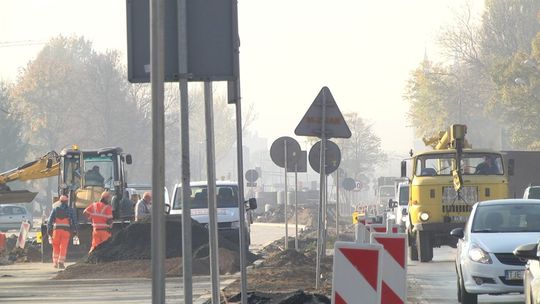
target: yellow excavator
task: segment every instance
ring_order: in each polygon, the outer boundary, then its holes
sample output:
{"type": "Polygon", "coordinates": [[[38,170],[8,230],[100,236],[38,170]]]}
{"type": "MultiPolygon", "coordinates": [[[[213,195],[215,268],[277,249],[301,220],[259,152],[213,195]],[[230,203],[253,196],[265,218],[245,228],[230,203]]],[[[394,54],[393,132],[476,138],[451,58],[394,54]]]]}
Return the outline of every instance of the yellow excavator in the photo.
{"type": "MultiPolygon", "coordinates": [[[[105,190],[112,192],[113,196],[121,197],[127,184],[125,165],[133,162],[130,154],[125,154],[121,148],[115,147],[81,150],[77,145],[62,150],[59,154],[52,151],[32,162],[0,174],[0,204],[31,202],[37,194],[26,190],[11,191],[6,183],[18,180],[22,181],[33,180],[56,176],[58,177],[58,191],[54,201],[61,195],[67,195],[69,199],[69,204],[75,211],[76,220],[78,224],[80,245],[71,247],[68,251],[68,258],[74,258],[82,256],[88,252],[91,244],[91,226],[82,212],[91,203],[99,200],[101,193],[105,190]]],[[[51,259],[51,245],[46,241],[42,241],[42,259],[45,263],[51,259]]],[[[116,222],[113,226],[113,234],[128,223],[116,222]]],[[[46,223],[42,223],[41,230],[41,235],[47,235],[46,223]]]]}
{"type": "Polygon", "coordinates": [[[15,203],[24,203],[31,202],[37,194],[37,192],[31,192],[27,190],[11,190],[7,184],[14,181],[26,181],[50,177],[59,175],[59,163],[60,157],[55,151],[51,151],[38,159],[34,161],[25,164],[17,168],[1,173],[0,174],[0,204],[15,203]]]}

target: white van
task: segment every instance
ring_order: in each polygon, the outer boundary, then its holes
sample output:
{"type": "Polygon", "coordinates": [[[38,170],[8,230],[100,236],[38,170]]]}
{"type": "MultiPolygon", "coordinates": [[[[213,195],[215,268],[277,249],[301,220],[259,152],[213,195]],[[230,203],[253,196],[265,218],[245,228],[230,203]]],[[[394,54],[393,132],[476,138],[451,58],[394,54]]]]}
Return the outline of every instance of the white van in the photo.
{"type": "Polygon", "coordinates": [[[390,206],[393,210],[394,215],[396,224],[404,229],[408,218],[408,213],[409,191],[409,182],[401,182],[397,184],[395,198],[391,202],[391,206],[390,206]]]}
{"type": "MultiPolygon", "coordinates": [[[[216,185],[218,230],[221,235],[234,242],[238,242],[240,223],[238,200],[238,185],[236,182],[224,181],[217,181],[216,185]]],[[[198,222],[205,225],[209,224],[208,206],[207,181],[201,182],[193,182],[190,184],[191,192],[190,202],[191,206],[191,217],[198,222]]],[[[172,207],[169,214],[182,214],[181,198],[182,196],[182,187],[178,183],[175,187],[172,198],[172,207]]],[[[248,201],[246,208],[246,228],[247,244],[250,245],[250,225],[252,222],[252,210],[257,208],[256,200],[253,198],[248,201]]]]}

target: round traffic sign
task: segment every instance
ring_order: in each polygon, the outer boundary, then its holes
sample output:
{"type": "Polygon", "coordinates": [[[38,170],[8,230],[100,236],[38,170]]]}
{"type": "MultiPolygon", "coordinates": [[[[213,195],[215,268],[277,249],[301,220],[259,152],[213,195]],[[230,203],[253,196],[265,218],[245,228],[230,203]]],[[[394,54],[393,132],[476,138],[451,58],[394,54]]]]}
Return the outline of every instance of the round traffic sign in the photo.
{"type": "MultiPolygon", "coordinates": [[[[325,174],[327,175],[335,171],[339,166],[341,159],[341,153],[339,147],[333,142],[327,139],[325,145],[326,149],[325,158],[325,174]]],[[[318,141],[310,150],[308,158],[310,165],[315,172],[320,173],[320,159],[321,141],[318,141]]]]}
{"type": "Polygon", "coordinates": [[[258,178],[259,176],[257,171],[253,169],[251,169],[247,171],[246,170],[245,177],[248,182],[255,182],[258,178]]]}
{"type": "Polygon", "coordinates": [[[348,177],[343,180],[342,185],[343,188],[348,191],[352,191],[356,186],[356,181],[352,178],[351,178],[348,177]]]}
{"type": "Polygon", "coordinates": [[[287,159],[287,163],[289,168],[295,168],[291,167],[294,163],[299,155],[301,150],[299,143],[294,139],[288,136],[284,136],[277,139],[272,143],[270,151],[270,155],[273,162],[278,166],[285,169],[285,159],[287,159]],[[286,148],[287,157],[285,157],[285,146],[286,148]]]}

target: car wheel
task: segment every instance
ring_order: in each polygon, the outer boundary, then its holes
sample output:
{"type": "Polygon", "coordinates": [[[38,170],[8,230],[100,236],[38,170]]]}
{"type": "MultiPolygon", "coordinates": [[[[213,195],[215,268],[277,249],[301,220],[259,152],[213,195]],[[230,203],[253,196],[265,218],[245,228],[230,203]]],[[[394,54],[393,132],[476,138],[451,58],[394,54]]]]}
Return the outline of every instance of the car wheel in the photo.
{"type": "Polygon", "coordinates": [[[477,304],[478,302],[478,295],[467,292],[464,286],[464,281],[462,277],[463,276],[459,276],[460,288],[459,287],[460,292],[459,293],[460,297],[460,301],[459,302],[463,304],[477,304]]]}

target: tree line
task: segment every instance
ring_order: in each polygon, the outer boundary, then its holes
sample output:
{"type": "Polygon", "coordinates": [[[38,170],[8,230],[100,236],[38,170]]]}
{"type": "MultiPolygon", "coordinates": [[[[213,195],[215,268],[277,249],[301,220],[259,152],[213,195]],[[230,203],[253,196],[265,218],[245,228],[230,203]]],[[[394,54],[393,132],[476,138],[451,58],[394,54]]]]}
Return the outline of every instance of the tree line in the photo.
{"type": "Polygon", "coordinates": [[[454,123],[467,124],[469,140],[475,147],[511,149],[540,149],[540,122],[537,118],[540,110],[540,2],[535,0],[486,0],[481,18],[475,18],[469,4],[455,14],[455,22],[440,31],[439,42],[444,56],[442,62],[433,61],[427,56],[410,75],[403,98],[409,103],[410,109],[407,117],[415,129],[417,137],[430,137],[454,123]]]}

